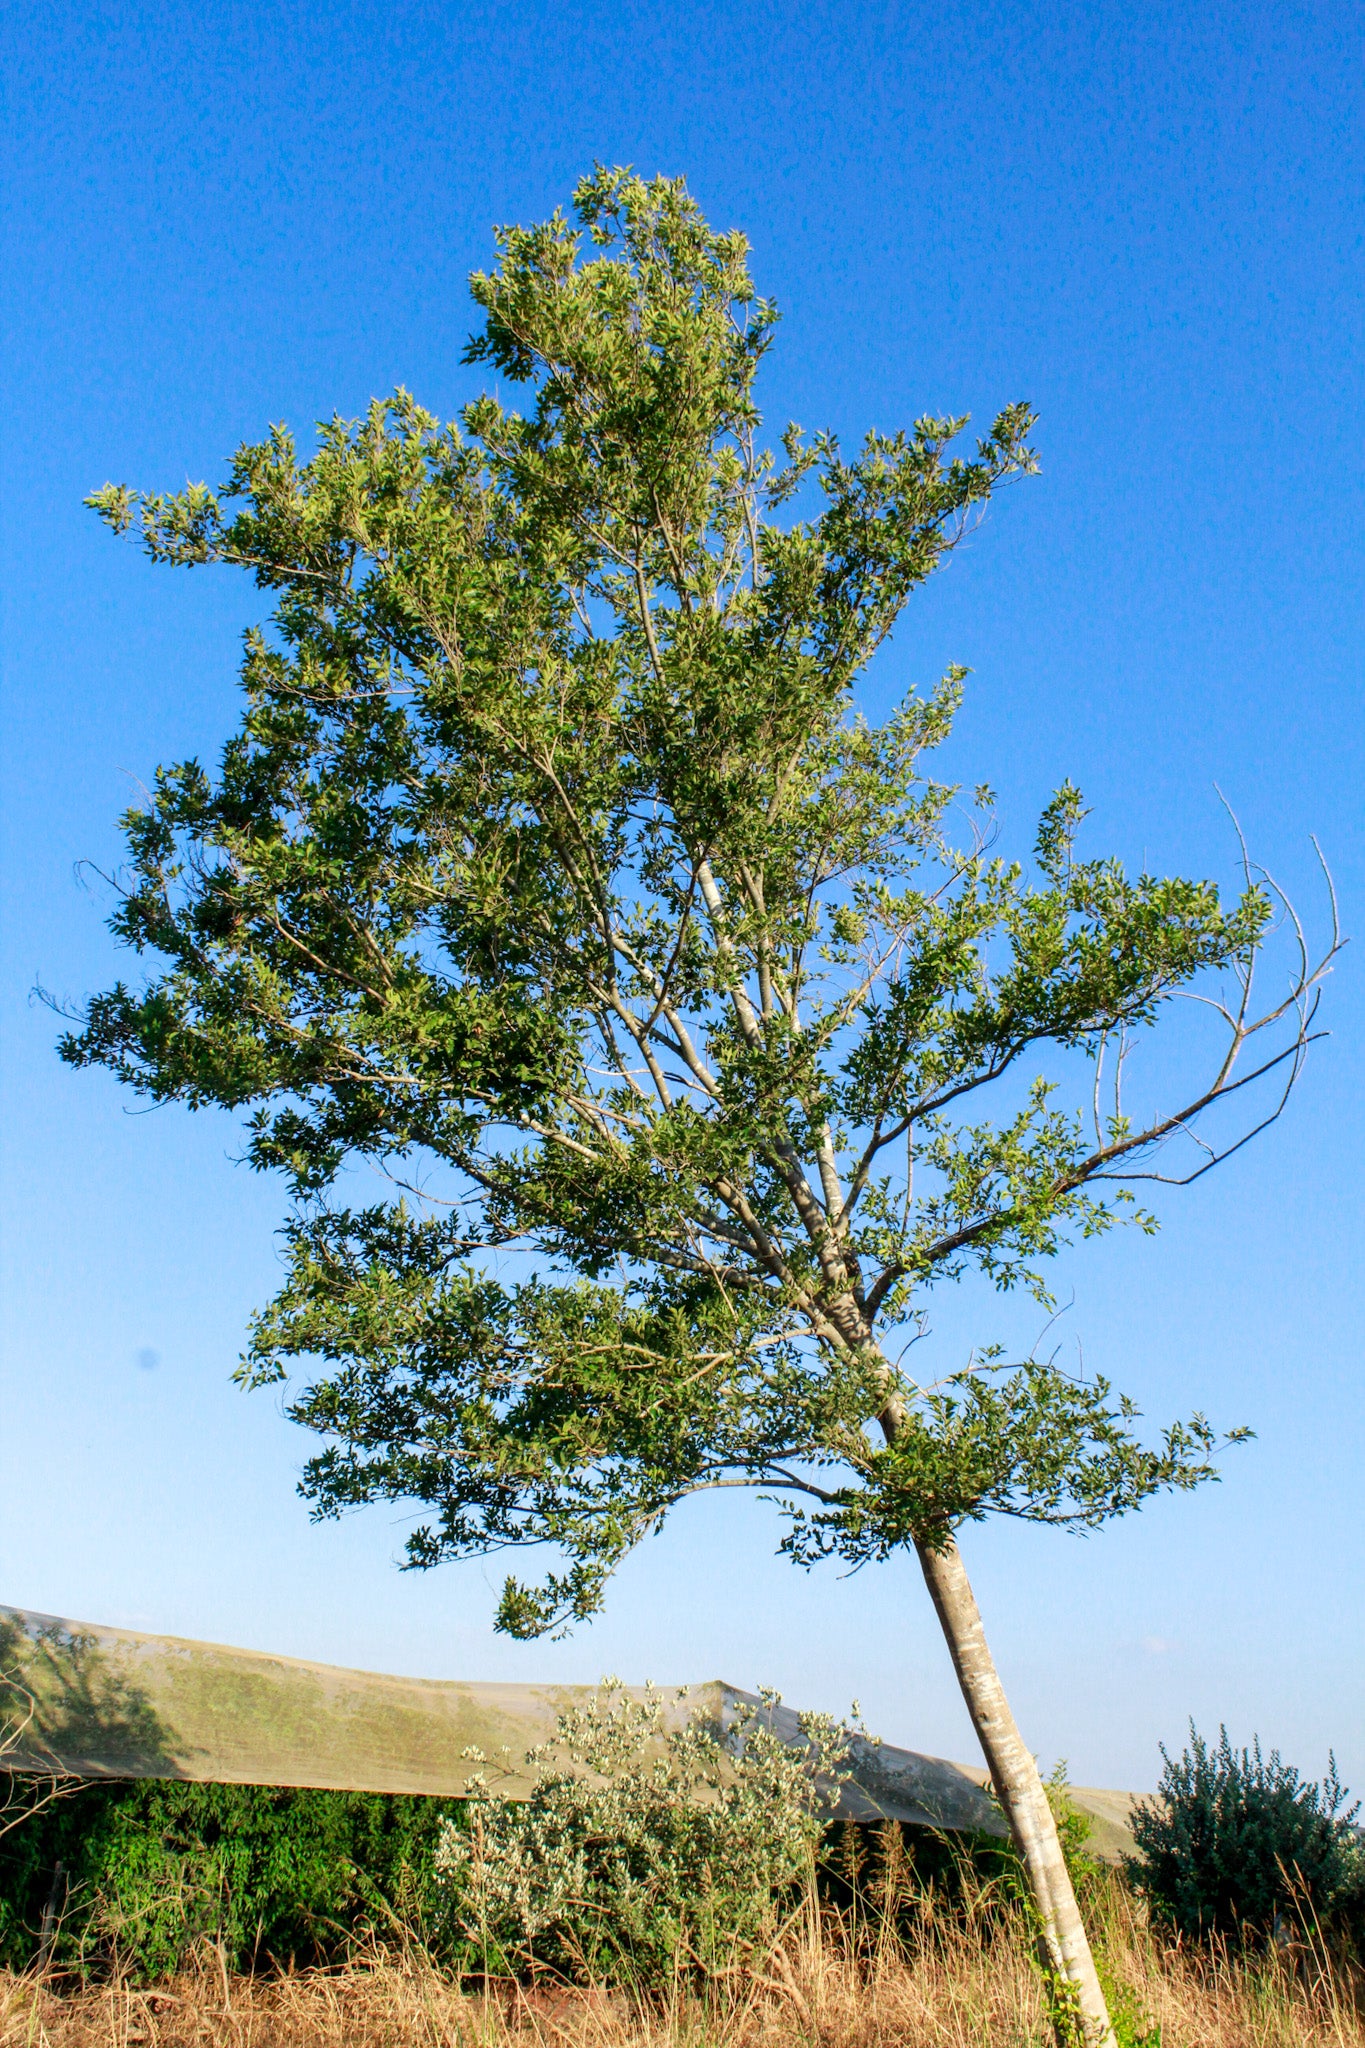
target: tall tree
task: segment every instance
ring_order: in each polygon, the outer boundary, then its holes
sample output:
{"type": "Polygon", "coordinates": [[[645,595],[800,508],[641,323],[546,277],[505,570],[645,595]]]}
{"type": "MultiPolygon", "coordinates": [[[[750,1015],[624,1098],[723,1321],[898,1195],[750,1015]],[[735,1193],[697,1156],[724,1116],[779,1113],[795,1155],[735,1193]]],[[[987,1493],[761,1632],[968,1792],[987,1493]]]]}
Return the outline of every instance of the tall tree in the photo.
{"type": "Polygon", "coordinates": [[[246,635],[243,720],[213,777],[193,760],[167,769],[126,821],[130,859],[112,929],[164,963],[147,985],[94,997],[63,1057],[111,1068],[147,1098],[249,1109],[249,1158],[292,1183],[286,1284],[256,1321],[240,1377],[257,1385],[322,1361],[290,1412],[326,1440],[303,1483],[319,1515],[382,1498],[431,1510],[407,1546],[412,1565],[545,1543],[559,1555],[541,1584],[506,1581],[499,1626],[528,1637],[591,1615],[619,1558],[688,1494],[757,1486],[787,1515],[781,1547],[800,1563],[916,1552],[992,1776],[1026,1864],[1052,1969],[1091,2041],[1112,2036],[1045,1795],[994,1668],[954,1531],[992,1512],[1082,1529],[1211,1475],[1215,1435],[1200,1415],[1144,1445],[1130,1403],[1049,1363],[983,1353],[943,1384],[918,1385],[904,1359],[927,1290],[972,1272],[1043,1295],[1045,1262],[1070,1235],[1097,1236],[1124,1210],[1157,1151],[1259,1077],[1284,1094],[1308,1043],[1316,974],[1304,954],[1285,994],[1258,1013],[1251,981],[1275,905],[1251,871],[1239,896],[1077,857],[1082,798],[1066,784],[1044,812],[1029,869],[994,854],[987,791],[954,837],[954,791],[926,771],[959,702],[964,670],[870,724],[852,692],[907,601],[1006,480],[1033,471],[1028,407],[1010,406],[969,456],[949,452],[965,421],[928,418],[846,456],[829,434],[763,446],[753,384],[777,317],[751,286],[743,237],[713,233],[680,183],[600,170],[577,188],[573,218],[500,233],[497,269],[471,281],[485,323],[467,353],[531,395],[525,416],[483,397],[444,429],[401,393],[354,424],[332,421],[306,464],[283,429],[237,453],[225,491],[142,497],[111,485],[92,502],[160,562],[239,564],[277,598],[270,629],[246,635]],[[1190,1098],[1133,1118],[1121,1091],[1126,1044],[1210,971],[1234,991],[1209,997],[1225,1040],[1190,1098]],[[343,1170],[366,1160],[388,1175],[388,1199],[350,1207],[343,1170]],[[1059,1052],[1090,1061],[1082,1115],[1058,1097],[1059,1052]]]}

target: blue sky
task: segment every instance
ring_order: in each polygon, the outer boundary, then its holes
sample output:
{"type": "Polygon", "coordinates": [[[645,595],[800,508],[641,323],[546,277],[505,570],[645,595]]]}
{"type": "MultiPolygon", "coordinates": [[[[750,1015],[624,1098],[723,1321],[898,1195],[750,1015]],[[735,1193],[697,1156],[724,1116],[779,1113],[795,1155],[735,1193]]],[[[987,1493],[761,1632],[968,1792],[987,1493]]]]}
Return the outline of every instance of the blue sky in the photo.
{"type": "MultiPolygon", "coordinates": [[[[595,158],[686,175],[713,220],[749,232],[759,282],[785,309],[764,392],[769,417],[856,434],[938,410],[990,416],[1017,396],[1039,407],[1043,475],[1009,494],[911,611],[870,685],[874,705],[958,659],[975,671],[950,765],[998,789],[1006,844],[1024,851],[1048,791],[1070,774],[1094,804],[1090,844],[1157,867],[1231,877],[1233,847],[1214,784],[1319,931],[1325,915],[1309,834],[1332,862],[1348,932],[1362,929],[1362,268],[1365,24],[1349,7],[1026,5],[604,5],[30,5],[5,11],[3,814],[4,1359],[0,1433],[0,1601],[366,1666],[448,1676],[726,1678],[838,1709],[854,1695],[887,1738],[968,1757],[973,1744],[914,1565],[804,1577],[770,1556],[776,1532],[756,1505],[694,1504],[625,1568],[604,1619],[565,1645],[512,1645],[491,1634],[496,1569],[397,1574],[403,1520],[386,1511],[316,1530],[291,1489],[307,1446],[270,1399],[228,1386],[247,1315],[276,1285],[281,1191],[239,1167],[227,1119],[132,1113],[110,1080],[61,1068],[34,982],[76,998],[119,971],[99,896],[74,869],[118,859],[115,818],[160,760],[214,752],[234,720],[237,637],[259,602],[229,575],[154,572],[80,507],[107,477],[154,488],[221,474],[230,449],[271,422],[353,413],[400,382],[445,415],[472,393],[465,274],[489,260],[491,223],[544,217],[595,158]]],[[[1360,960],[1352,947],[1329,987],[1323,1043],[1283,1121],[1219,1173],[1165,1202],[1159,1239],[1121,1233],[1062,1262],[1065,1340],[1162,1419],[1196,1405],[1259,1432],[1204,1495],[1154,1506],[1087,1543],[1004,1526],[965,1538],[988,1626],[1028,1739],[1080,1781],[1148,1785],[1191,1714],[1320,1770],[1334,1745],[1345,1777],[1365,1789],[1360,960]]],[[[1033,1337],[1033,1312],[975,1289],[934,1304],[935,1344],[947,1364],[980,1340],[1033,1337]]]]}

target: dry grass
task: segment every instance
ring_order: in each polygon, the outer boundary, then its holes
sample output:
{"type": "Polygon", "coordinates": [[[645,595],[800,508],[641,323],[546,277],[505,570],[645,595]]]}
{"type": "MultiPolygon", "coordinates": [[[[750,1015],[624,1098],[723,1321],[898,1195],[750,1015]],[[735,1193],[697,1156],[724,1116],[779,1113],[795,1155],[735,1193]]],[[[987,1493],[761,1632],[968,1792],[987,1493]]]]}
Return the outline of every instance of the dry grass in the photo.
{"type": "MultiPolygon", "coordinates": [[[[854,1948],[828,1920],[794,1925],[761,1972],[751,1970],[705,2001],[682,1993],[653,2005],[604,1991],[462,1991],[417,1949],[358,1960],[344,1970],[258,1978],[230,1977],[209,1954],[201,1971],[162,1990],[139,1990],[124,1982],[67,1992],[34,1976],[0,1976],[0,2048],[258,2048],[789,2048],[1033,2048],[1050,2040],[1039,1979],[1020,1941],[984,1925],[931,1927],[910,1950],[887,1938],[854,1948]]],[[[1289,1964],[1175,1957],[1154,1942],[1117,1887],[1097,1902],[1105,1962],[1127,2041],[1165,2048],[1365,2048],[1365,2020],[1349,1988],[1311,1953],[1289,1964]]]]}

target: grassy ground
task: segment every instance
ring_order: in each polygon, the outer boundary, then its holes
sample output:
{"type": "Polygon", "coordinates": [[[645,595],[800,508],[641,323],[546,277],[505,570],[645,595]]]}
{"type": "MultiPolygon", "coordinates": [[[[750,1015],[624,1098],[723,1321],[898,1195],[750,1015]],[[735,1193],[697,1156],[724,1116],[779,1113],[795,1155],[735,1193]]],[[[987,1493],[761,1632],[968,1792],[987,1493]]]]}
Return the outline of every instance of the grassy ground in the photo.
{"type": "MultiPolygon", "coordinates": [[[[1049,2040],[1039,1979],[1017,1934],[983,1923],[923,1924],[910,1947],[886,1937],[850,1941],[847,1927],[827,1916],[795,1922],[761,1969],[747,1968],[703,2000],[682,1991],[650,2003],[601,1990],[459,1989],[417,1949],[357,1958],[346,1969],[281,1976],[231,1977],[208,1952],[198,1972],[161,1989],[140,1990],[116,1981],[72,1991],[33,1975],[0,1976],[0,2044],[8,2048],[323,2048],[553,2048],[844,2048],[1032,2048],[1049,2040]]],[[[1154,1942],[1118,1886],[1094,1903],[1116,2015],[1125,2044],[1187,2048],[1365,2048],[1365,2016],[1351,1987],[1314,1952],[1257,1963],[1173,1955],[1154,1942]]]]}

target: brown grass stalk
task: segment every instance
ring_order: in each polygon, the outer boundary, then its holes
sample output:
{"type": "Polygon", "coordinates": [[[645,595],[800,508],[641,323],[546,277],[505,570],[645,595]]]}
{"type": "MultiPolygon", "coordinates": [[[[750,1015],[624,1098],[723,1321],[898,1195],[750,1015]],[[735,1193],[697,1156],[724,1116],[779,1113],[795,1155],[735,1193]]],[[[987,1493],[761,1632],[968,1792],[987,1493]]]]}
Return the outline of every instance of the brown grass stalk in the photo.
{"type": "MultiPolygon", "coordinates": [[[[1042,2048],[1050,2039],[1042,1984],[1019,1926],[930,1910],[909,1933],[801,1912],[763,1963],[737,1969],[704,1996],[680,1984],[667,1996],[648,2001],[602,1987],[461,1987],[415,1943],[358,1957],[343,1969],[229,1978],[216,1951],[206,1949],[199,1969],[164,1988],[139,1988],[117,1977],[95,1987],[69,1988],[38,1973],[0,1975],[0,2048],[789,2048],[1042,2048]]],[[[1126,2040],[1168,2048],[1365,2048],[1365,2021],[1350,1983],[1314,1942],[1296,1954],[1255,1958],[1175,1951],[1155,1940],[1121,1885],[1101,1883],[1091,1904],[1106,1973],[1126,2040]]]]}

